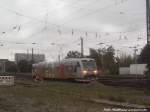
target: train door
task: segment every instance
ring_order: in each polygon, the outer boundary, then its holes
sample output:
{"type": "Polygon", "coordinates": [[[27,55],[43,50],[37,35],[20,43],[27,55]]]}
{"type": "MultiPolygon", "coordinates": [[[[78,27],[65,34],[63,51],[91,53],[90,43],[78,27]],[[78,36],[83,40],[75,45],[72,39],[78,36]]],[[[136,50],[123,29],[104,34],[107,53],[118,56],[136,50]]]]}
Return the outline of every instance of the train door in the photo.
{"type": "Polygon", "coordinates": [[[69,61],[64,63],[65,67],[64,65],[64,71],[66,78],[73,78],[73,74],[74,70],[73,71],[73,66],[72,62],[69,61]]]}
{"type": "Polygon", "coordinates": [[[49,68],[48,64],[45,64],[44,67],[44,73],[45,71],[44,75],[46,76],[43,77],[48,78],[49,78],[49,68]]]}
{"type": "Polygon", "coordinates": [[[48,65],[49,77],[50,78],[54,78],[53,71],[53,67],[54,69],[53,64],[49,63],[48,65]]]}
{"type": "Polygon", "coordinates": [[[37,68],[35,64],[33,64],[32,67],[32,77],[35,78],[36,74],[36,70],[37,68]]]}
{"type": "Polygon", "coordinates": [[[75,78],[78,77],[82,76],[81,75],[80,73],[81,69],[81,65],[79,61],[78,61],[74,63],[74,73],[73,73],[75,78]]]}
{"type": "Polygon", "coordinates": [[[65,70],[65,65],[64,64],[60,64],[59,67],[59,72],[60,78],[65,79],[66,78],[65,76],[65,72],[64,68],[65,70]]]}

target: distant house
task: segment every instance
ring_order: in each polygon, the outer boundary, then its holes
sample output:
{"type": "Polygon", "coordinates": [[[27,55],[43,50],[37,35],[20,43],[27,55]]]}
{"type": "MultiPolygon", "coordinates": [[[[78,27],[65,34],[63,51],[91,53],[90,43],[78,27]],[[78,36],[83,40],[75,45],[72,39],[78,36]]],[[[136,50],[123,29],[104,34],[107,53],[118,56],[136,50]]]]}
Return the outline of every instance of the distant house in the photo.
{"type": "Polygon", "coordinates": [[[15,62],[17,63],[22,60],[30,61],[34,61],[36,63],[40,62],[45,61],[45,55],[43,54],[35,54],[31,55],[33,54],[20,53],[16,53],[15,56],[15,62]]]}

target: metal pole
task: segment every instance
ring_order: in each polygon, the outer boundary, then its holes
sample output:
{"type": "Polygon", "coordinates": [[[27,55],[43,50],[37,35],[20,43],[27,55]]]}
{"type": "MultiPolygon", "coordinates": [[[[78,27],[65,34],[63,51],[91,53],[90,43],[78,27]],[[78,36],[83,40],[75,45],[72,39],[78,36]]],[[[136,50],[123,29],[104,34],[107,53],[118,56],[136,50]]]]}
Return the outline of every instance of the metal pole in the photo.
{"type": "Polygon", "coordinates": [[[2,67],[3,65],[2,69],[2,73],[5,73],[5,59],[2,63],[2,67]]]}
{"type": "Polygon", "coordinates": [[[32,63],[34,63],[34,49],[32,47],[32,63]]]}
{"type": "Polygon", "coordinates": [[[81,58],[85,57],[84,56],[84,51],[83,42],[83,38],[81,36],[81,58]]]}
{"type": "Polygon", "coordinates": [[[146,0],[146,9],[147,21],[146,19],[147,23],[147,44],[150,45],[150,0],[146,0]]]}
{"type": "Polygon", "coordinates": [[[137,53],[138,49],[136,48],[135,47],[134,52],[135,64],[137,64],[137,53]]]}
{"type": "Polygon", "coordinates": [[[27,61],[29,61],[29,50],[27,48],[27,61]]]}
{"type": "Polygon", "coordinates": [[[103,50],[101,53],[101,67],[103,70],[103,50]]]}
{"type": "Polygon", "coordinates": [[[58,58],[59,64],[61,59],[60,60],[60,55],[59,53],[58,58]]]}
{"type": "Polygon", "coordinates": [[[147,27],[147,40],[148,54],[148,63],[147,61],[148,66],[148,70],[150,73],[150,0],[146,0],[146,13],[147,19],[146,17],[147,27]]]}

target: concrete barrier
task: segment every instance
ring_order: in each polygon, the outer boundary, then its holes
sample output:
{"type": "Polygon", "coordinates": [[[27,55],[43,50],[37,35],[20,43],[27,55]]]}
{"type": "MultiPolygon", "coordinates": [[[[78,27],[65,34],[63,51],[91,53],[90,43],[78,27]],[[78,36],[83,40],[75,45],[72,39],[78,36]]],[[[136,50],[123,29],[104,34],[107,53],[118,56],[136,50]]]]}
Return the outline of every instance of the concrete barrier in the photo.
{"type": "Polygon", "coordinates": [[[14,76],[0,76],[0,85],[3,85],[10,86],[14,85],[14,76]]]}

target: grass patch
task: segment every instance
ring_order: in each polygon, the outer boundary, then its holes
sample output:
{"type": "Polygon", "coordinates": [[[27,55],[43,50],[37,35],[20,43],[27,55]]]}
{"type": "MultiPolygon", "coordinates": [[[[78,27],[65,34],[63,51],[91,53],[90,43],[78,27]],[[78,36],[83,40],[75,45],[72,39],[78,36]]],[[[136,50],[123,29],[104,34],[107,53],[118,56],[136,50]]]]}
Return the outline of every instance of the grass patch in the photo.
{"type": "Polygon", "coordinates": [[[0,87],[0,107],[7,111],[6,112],[10,109],[6,110],[6,109],[9,108],[15,111],[18,110],[18,111],[24,109],[29,111],[27,112],[38,112],[39,110],[38,109],[40,108],[40,111],[51,111],[62,112],[66,112],[73,109],[73,111],[71,112],[93,112],[108,107],[105,105],[98,104],[91,102],[85,101],[85,99],[105,99],[113,101],[122,102],[127,102],[131,103],[149,105],[150,107],[150,100],[146,99],[146,97],[149,97],[149,90],[145,91],[140,90],[136,90],[129,88],[115,88],[107,86],[102,85],[98,83],[99,84],[89,84],[73,83],[61,82],[53,81],[51,82],[45,82],[42,84],[37,84],[37,86],[29,87],[21,85],[17,85],[12,87],[0,87]],[[5,99],[6,103],[2,103],[5,99]],[[13,105],[18,105],[18,107],[17,107],[13,105]]]}

